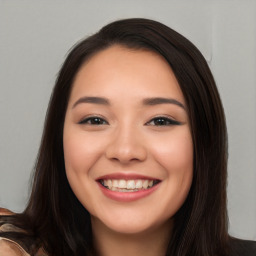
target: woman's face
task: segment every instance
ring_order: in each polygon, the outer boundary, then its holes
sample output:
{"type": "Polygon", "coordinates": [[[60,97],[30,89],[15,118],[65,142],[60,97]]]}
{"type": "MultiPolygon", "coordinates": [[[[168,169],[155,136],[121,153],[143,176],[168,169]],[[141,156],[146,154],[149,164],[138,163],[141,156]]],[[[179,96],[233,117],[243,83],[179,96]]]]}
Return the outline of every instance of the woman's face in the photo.
{"type": "Polygon", "coordinates": [[[90,212],[93,226],[103,226],[118,232],[131,234],[155,229],[167,223],[182,205],[188,194],[191,185],[193,173],[193,147],[185,101],[177,81],[167,62],[160,56],[153,52],[129,49],[119,46],[113,46],[98,53],[82,66],[75,79],[71,93],[65,118],[63,139],[66,174],[71,187],[80,202],[90,212]]]}

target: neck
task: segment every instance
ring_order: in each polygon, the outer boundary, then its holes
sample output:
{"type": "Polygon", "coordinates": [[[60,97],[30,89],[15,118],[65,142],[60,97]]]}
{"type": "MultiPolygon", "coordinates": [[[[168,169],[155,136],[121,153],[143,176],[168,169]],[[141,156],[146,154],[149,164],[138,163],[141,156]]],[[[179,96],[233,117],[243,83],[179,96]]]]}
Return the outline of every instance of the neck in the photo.
{"type": "Polygon", "coordinates": [[[162,256],[166,255],[166,252],[171,233],[172,219],[169,223],[165,223],[163,226],[135,234],[125,234],[116,232],[110,229],[98,220],[92,219],[92,225],[94,244],[98,256],[112,256],[119,255],[126,256],[130,255],[137,256],[145,255],[150,256],[162,256]]]}

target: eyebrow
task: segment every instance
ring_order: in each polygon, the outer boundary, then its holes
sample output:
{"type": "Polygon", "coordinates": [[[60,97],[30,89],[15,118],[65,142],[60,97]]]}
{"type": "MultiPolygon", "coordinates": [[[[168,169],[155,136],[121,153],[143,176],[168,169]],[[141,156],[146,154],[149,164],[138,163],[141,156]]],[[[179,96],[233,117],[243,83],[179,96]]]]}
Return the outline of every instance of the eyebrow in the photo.
{"type": "MultiPolygon", "coordinates": [[[[156,97],[152,97],[154,98],[149,98],[143,99],[142,104],[148,106],[152,106],[162,104],[173,104],[178,106],[184,109],[184,110],[186,109],[184,105],[180,102],[175,99],[170,98],[156,97]]],[[[72,108],[76,107],[79,104],[84,103],[88,103],[104,105],[110,106],[110,104],[109,100],[103,97],[91,97],[87,96],[85,97],[79,98],[74,104],[72,108]]]]}
{"type": "Polygon", "coordinates": [[[184,105],[182,103],[175,99],[171,98],[164,98],[160,97],[156,97],[154,98],[147,98],[143,100],[143,104],[145,105],[154,106],[152,105],[167,104],[173,104],[178,106],[184,109],[184,110],[186,109],[184,105]]]}
{"type": "Polygon", "coordinates": [[[90,103],[104,105],[110,105],[110,103],[108,99],[100,97],[83,97],[79,99],[74,103],[74,104],[72,108],[76,107],[78,104],[83,103],[90,103]]]}

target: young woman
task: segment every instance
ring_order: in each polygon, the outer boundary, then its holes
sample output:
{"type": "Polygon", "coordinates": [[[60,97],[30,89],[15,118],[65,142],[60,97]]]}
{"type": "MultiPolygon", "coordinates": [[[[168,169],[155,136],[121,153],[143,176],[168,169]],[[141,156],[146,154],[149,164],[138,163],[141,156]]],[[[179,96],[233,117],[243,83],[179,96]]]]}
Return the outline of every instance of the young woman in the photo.
{"type": "Polygon", "coordinates": [[[144,19],[129,19],[114,22],[104,27],[96,34],[78,43],[69,54],[61,69],[55,85],[49,105],[41,144],[35,168],[34,181],[31,196],[25,211],[20,215],[2,211],[0,241],[0,255],[97,255],[101,256],[116,255],[181,255],[206,256],[255,255],[256,247],[254,242],[236,240],[229,237],[227,231],[226,190],[227,168],[227,134],[223,109],[215,83],[206,61],[196,47],[181,35],[164,25],[155,21],[144,19]]]}

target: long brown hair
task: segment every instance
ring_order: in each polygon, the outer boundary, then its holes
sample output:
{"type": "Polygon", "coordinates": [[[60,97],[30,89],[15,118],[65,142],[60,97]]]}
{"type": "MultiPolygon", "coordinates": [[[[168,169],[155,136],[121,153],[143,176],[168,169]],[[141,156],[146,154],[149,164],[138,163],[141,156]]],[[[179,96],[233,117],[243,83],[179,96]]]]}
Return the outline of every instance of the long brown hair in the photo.
{"type": "Polygon", "coordinates": [[[160,54],[167,60],[177,79],[186,101],[194,147],[194,175],[191,189],[185,202],[174,217],[175,221],[172,236],[165,255],[180,256],[190,255],[199,256],[228,255],[228,244],[226,198],[227,160],[227,136],[224,112],[220,98],[213,77],[205,59],[197,48],[189,41],[181,35],[170,28],[158,22],[146,19],[126,19],[111,23],[102,28],[99,32],[78,43],[69,53],[59,73],[49,104],[41,144],[36,163],[31,196],[25,211],[17,217],[29,231],[30,237],[35,237],[51,255],[88,255],[93,254],[93,248],[90,215],[87,210],[83,207],[71,190],[65,172],[62,137],[65,114],[73,81],[82,64],[89,60],[91,56],[108,47],[117,44],[134,49],[146,49],[160,54]]]}

